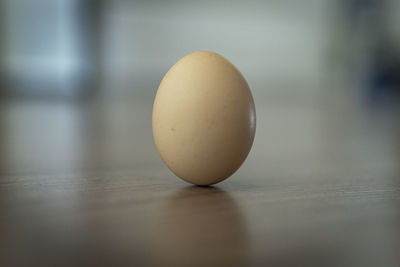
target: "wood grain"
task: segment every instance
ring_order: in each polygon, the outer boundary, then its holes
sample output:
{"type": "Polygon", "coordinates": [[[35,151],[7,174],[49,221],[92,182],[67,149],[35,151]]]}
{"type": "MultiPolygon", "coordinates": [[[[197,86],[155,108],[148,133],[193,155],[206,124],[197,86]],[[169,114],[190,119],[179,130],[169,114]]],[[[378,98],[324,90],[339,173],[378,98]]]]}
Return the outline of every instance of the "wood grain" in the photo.
{"type": "Polygon", "coordinates": [[[304,105],[257,103],[258,126],[253,149],[244,165],[234,176],[214,187],[193,187],[173,176],[162,163],[153,145],[151,131],[151,102],[98,100],[86,103],[3,100],[0,105],[0,266],[288,266],[400,266],[400,215],[399,128],[396,119],[397,113],[374,113],[349,105],[339,110],[320,105],[304,105]]]}

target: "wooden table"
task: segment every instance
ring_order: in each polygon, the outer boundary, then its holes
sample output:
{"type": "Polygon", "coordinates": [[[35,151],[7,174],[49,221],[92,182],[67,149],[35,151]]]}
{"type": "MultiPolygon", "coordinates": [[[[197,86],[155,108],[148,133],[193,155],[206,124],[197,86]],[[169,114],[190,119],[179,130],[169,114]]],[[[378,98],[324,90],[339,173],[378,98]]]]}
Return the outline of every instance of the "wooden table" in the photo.
{"type": "Polygon", "coordinates": [[[318,103],[299,104],[293,103],[257,102],[258,127],[253,149],[243,167],[231,178],[213,187],[194,187],[176,178],[162,163],[152,142],[151,123],[151,100],[99,100],[87,102],[22,100],[4,100],[0,102],[0,266],[253,266],[400,266],[400,132],[396,113],[357,107],[351,104],[333,105],[318,103]]]}

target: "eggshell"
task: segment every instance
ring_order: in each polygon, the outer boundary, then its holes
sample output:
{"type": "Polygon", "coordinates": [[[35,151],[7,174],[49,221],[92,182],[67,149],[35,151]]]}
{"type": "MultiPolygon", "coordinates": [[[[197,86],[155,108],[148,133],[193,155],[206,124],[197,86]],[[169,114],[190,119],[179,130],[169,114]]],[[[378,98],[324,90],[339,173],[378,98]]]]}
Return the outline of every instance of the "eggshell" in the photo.
{"type": "Polygon", "coordinates": [[[254,138],[256,125],[254,101],[248,84],[238,69],[226,59],[217,53],[205,51],[200,51],[188,55],[179,60],[167,73],[159,86],[154,103],[152,121],[154,141],[161,157],[170,170],[185,181],[198,185],[208,185],[218,183],[232,175],[242,164],[250,151],[254,138]]]}

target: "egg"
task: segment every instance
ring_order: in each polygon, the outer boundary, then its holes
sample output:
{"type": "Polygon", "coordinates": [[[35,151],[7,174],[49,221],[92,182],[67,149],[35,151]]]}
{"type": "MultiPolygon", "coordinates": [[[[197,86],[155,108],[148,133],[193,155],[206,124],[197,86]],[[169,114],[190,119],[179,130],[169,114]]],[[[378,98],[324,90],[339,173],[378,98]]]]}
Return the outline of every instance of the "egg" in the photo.
{"type": "Polygon", "coordinates": [[[185,56],[172,66],[160,83],[153,106],[152,123],[154,142],[163,161],[174,174],[187,182],[197,185],[209,185],[218,183],[231,176],[244,162],[252,146],[255,134],[256,123],[255,104],[249,87],[245,79],[238,69],[229,61],[217,53],[206,51],[198,51],[185,56]]]}

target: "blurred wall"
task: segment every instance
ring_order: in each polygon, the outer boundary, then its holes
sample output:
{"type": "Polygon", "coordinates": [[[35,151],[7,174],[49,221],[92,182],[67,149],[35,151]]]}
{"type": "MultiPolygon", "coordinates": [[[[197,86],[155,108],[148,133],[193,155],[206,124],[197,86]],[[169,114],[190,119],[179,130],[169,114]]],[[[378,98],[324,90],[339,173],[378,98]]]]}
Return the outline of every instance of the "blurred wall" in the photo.
{"type": "Polygon", "coordinates": [[[97,75],[96,70],[100,56],[98,52],[98,40],[100,5],[101,1],[91,0],[37,0],[33,1],[27,0],[1,0],[1,10],[0,33],[2,41],[1,52],[1,69],[3,74],[2,85],[2,91],[8,94],[23,97],[41,96],[39,97],[54,96],[64,97],[79,96],[91,90],[90,78],[97,75]]]}
{"type": "Polygon", "coordinates": [[[222,1],[140,0],[0,0],[1,11],[0,26],[0,58],[3,67],[2,92],[15,93],[22,95],[78,95],[91,93],[108,96],[151,100],[163,75],[177,60],[189,53],[199,50],[211,50],[222,54],[234,63],[245,75],[254,93],[256,100],[285,101],[296,103],[307,103],[319,101],[321,96],[333,88],[340,87],[344,91],[349,89],[344,86],[332,86],[337,80],[336,72],[359,79],[361,75],[367,75],[374,59],[373,48],[384,39],[375,34],[384,32],[392,47],[400,47],[399,21],[400,5],[397,0],[302,0],[296,1],[282,0],[222,1]]]}
{"type": "Polygon", "coordinates": [[[324,65],[323,57],[326,47],[329,6],[328,0],[274,1],[175,1],[107,1],[105,10],[103,44],[106,73],[117,79],[121,84],[124,79],[125,86],[115,86],[123,91],[128,90],[137,95],[135,90],[148,90],[143,94],[153,94],[160,80],[165,73],[178,59],[191,52],[199,50],[209,50],[218,52],[233,62],[245,75],[256,96],[289,96],[295,98],[302,97],[307,98],[314,97],[316,91],[320,90],[319,85],[321,71],[324,65]],[[133,89],[133,84],[141,85],[133,89]]]}

